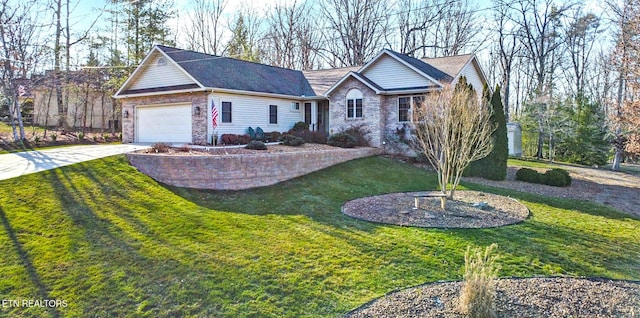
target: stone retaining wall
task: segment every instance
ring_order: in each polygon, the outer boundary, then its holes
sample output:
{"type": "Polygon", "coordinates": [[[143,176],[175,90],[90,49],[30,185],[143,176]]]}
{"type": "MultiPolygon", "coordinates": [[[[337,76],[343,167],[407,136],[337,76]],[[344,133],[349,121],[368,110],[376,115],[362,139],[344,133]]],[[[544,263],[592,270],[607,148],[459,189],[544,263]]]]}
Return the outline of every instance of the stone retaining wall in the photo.
{"type": "Polygon", "coordinates": [[[357,148],[355,149],[341,149],[329,150],[255,154],[220,155],[171,155],[136,153],[130,153],[126,155],[130,163],[141,172],[160,182],[174,186],[203,189],[226,190],[239,190],[271,185],[329,167],[336,164],[356,159],[379,154],[380,150],[376,148],[357,148]]]}

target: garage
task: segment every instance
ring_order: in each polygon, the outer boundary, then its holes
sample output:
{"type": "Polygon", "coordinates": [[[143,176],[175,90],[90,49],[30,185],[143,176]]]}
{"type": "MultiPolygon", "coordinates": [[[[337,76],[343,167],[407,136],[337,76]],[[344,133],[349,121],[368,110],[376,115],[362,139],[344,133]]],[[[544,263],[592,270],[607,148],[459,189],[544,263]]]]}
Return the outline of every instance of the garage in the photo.
{"type": "Polygon", "coordinates": [[[177,105],[168,105],[140,106],[136,108],[137,116],[137,142],[159,142],[182,143],[192,143],[192,127],[191,104],[179,104],[177,105]]]}

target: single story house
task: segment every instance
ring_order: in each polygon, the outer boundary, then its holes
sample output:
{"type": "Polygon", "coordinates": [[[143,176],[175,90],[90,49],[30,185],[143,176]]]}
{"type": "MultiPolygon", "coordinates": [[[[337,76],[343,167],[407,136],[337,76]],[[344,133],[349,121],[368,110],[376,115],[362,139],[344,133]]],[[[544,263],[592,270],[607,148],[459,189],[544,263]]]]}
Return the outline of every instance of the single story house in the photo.
{"type": "Polygon", "coordinates": [[[371,132],[369,136],[372,146],[381,147],[387,143],[387,135],[410,121],[411,106],[426,93],[440,89],[447,84],[455,84],[463,76],[481,94],[486,78],[475,55],[464,55],[440,58],[418,59],[385,49],[363,66],[313,71],[299,71],[164,46],[156,45],[113,97],[122,101],[122,116],[123,142],[159,142],[211,144],[213,138],[229,133],[242,134],[250,127],[261,127],[265,132],[290,130],[296,122],[303,121],[309,124],[311,130],[329,133],[334,133],[353,125],[365,124],[371,132]]]}

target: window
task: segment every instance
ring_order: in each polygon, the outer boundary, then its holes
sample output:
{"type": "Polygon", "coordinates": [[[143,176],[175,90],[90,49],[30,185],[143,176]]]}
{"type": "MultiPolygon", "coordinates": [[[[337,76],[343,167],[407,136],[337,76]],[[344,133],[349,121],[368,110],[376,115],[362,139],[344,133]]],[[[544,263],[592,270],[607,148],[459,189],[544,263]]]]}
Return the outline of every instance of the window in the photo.
{"type": "Polygon", "coordinates": [[[292,102],[291,107],[291,111],[296,111],[296,112],[300,110],[300,103],[298,102],[292,102]]]}
{"type": "Polygon", "coordinates": [[[409,97],[399,97],[398,100],[398,118],[399,122],[405,122],[409,121],[409,113],[411,98],[409,97]]]}
{"type": "Polygon", "coordinates": [[[351,89],[347,94],[347,118],[363,118],[363,96],[361,91],[357,89],[351,89]]]}
{"type": "Polygon", "coordinates": [[[278,123],[277,118],[277,105],[269,105],[269,124],[276,124],[278,123]]]}
{"type": "Polygon", "coordinates": [[[221,121],[223,123],[231,123],[232,121],[232,103],[230,102],[222,102],[221,121]]]}
{"type": "Polygon", "coordinates": [[[167,62],[165,58],[164,57],[160,57],[157,61],[157,66],[163,66],[167,65],[167,62]]]}
{"type": "Polygon", "coordinates": [[[407,96],[398,98],[398,122],[406,122],[410,121],[410,113],[411,107],[418,107],[422,104],[425,98],[422,94],[418,96],[407,96]]]}

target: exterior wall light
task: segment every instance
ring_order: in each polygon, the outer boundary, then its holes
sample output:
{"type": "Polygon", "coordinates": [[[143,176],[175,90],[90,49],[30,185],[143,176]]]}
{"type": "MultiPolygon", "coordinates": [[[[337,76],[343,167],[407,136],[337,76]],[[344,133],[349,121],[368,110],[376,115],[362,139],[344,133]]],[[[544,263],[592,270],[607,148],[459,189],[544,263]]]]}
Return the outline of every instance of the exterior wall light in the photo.
{"type": "Polygon", "coordinates": [[[201,110],[200,106],[196,106],[195,109],[195,114],[196,116],[200,116],[201,112],[201,110]]]}
{"type": "Polygon", "coordinates": [[[123,118],[128,118],[129,116],[129,112],[128,110],[124,110],[123,114],[123,118]]]}

